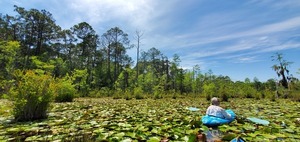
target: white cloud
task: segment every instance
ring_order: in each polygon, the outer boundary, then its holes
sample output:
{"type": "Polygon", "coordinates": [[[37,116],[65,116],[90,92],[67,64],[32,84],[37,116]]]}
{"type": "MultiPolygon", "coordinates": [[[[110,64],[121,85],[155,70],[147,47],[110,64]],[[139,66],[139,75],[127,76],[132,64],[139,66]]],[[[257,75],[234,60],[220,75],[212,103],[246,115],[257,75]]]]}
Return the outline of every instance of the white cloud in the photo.
{"type": "Polygon", "coordinates": [[[284,44],[272,46],[268,48],[266,48],[260,51],[263,53],[266,52],[271,52],[285,50],[295,48],[300,48],[300,43],[284,43],[284,44]]]}
{"type": "Polygon", "coordinates": [[[259,61],[256,56],[248,56],[244,57],[235,58],[237,59],[232,61],[235,63],[249,63],[258,62],[259,61]]]}
{"type": "Polygon", "coordinates": [[[86,21],[92,25],[102,25],[106,26],[110,24],[110,27],[116,26],[125,27],[131,30],[144,28],[148,31],[152,31],[156,28],[160,26],[165,20],[161,18],[165,14],[170,10],[173,2],[167,2],[151,0],[91,0],[87,0],[83,2],[82,0],[68,0],[67,3],[70,2],[68,10],[71,12],[77,13],[80,18],[84,21],[86,21]]]}

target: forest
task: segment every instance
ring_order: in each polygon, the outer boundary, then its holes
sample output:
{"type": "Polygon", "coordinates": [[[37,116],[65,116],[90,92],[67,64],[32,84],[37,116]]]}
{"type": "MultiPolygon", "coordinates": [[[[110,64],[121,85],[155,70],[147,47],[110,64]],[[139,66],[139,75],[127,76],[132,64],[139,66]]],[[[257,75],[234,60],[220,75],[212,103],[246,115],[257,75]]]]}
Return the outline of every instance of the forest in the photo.
{"type": "MultiPolygon", "coordinates": [[[[210,100],[214,95],[227,103],[232,103],[232,99],[246,99],[251,104],[255,100],[267,100],[271,104],[277,101],[286,101],[297,104],[300,100],[300,80],[292,76],[288,69],[293,65],[291,61],[286,61],[283,54],[277,52],[269,59],[274,61],[274,65],[269,65],[271,70],[278,75],[278,79],[272,79],[262,82],[257,78],[250,79],[246,77],[244,81],[232,81],[230,77],[221,75],[215,75],[212,70],[204,73],[199,65],[194,65],[193,69],[183,69],[180,64],[181,60],[179,55],[175,54],[170,58],[154,47],[146,51],[140,51],[141,38],[143,34],[140,30],[130,35],[118,27],[113,26],[104,33],[97,33],[89,23],[81,22],[67,29],[63,29],[57,24],[51,13],[45,10],[27,9],[15,6],[15,11],[18,15],[13,16],[5,14],[0,14],[0,98],[3,100],[0,113],[3,117],[13,115],[14,120],[22,122],[48,118],[47,111],[53,102],[72,102],[76,103],[90,101],[91,104],[97,104],[97,102],[106,106],[107,99],[115,104],[115,109],[125,104],[124,108],[129,112],[128,105],[134,106],[135,101],[143,100],[153,107],[158,107],[150,100],[155,100],[164,105],[164,100],[171,102],[178,100],[175,104],[194,103],[184,100],[193,98],[197,100],[201,98],[203,102],[210,100]],[[137,57],[136,62],[128,55],[127,50],[136,48],[137,57]],[[11,114],[3,110],[13,106],[11,114]],[[136,41],[129,41],[130,36],[135,37],[136,41]],[[124,103],[114,101],[118,100],[124,103]],[[125,102],[129,100],[134,102],[125,102]]],[[[116,124],[129,129],[133,124],[121,124],[118,120],[116,124]]],[[[165,136],[161,136],[158,138],[178,139],[172,134],[165,136]]],[[[19,134],[12,129],[5,134],[15,136],[19,134]]],[[[95,120],[89,122],[94,128],[98,128],[95,120]]],[[[141,135],[140,139],[149,141],[149,137],[141,135]]],[[[63,108],[68,109],[68,104],[57,104],[63,108]]],[[[140,132],[147,131],[141,126],[137,126],[140,132]]],[[[83,106],[81,103],[80,108],[90,107],[95,110],[91,105],[83,106]]],[[[117,131],[122,136],[129,134],[125,132],[117,131]]],[[[0,128],[11,128],[2,124],[0,128]]],[[[52,107],[52,111],[56,109],[62,109],[59,107],[52,107]]],[[[0,135],[0,140],[8,137],[0,135]]],[[[19,141],[28,138],[18,137],[19,141]]],[[[93,129],[97,135],[100,130],[93,129]]],[[[47,124],[38,124],[45,128],[47,124]]],[[[296,134],[299,129],[292,129],[296,134]]],[[[112,125],[104,124],[108,127],[113,127],[112,125]]],[[[149,131],[154,131],[153,125],[149,131]]],[[[191,115],[189,111],[183,113],[191,115]]],[[[68,123],[64,121],[54,123],[68,123]]],[[[173,125],[176,121],[169,121],[173,125]]],[[[194,132],[189,130],[188,135],[194,132]]],[[[182,125],[188,123],[183,121],[182,125]]],[[[196,116],[193,120],[200,117],[196,116]]],[[[190,119],[185,117],[181,119],[190,119]]],[[[285,135],[280,137],[289,137],[285,135]]]]}

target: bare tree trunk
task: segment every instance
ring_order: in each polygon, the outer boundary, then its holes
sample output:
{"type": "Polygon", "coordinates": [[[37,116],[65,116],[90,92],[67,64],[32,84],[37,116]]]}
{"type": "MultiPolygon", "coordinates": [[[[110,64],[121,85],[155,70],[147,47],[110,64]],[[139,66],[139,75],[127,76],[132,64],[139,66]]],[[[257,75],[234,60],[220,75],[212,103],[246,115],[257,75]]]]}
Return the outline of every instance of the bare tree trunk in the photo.
{"type": "Polygon", "coordinates": [[[142,32],[137,30],[136,33],[136,37],[135,37],[137,41],[137,56],[136,71],[136,81],[138,87],[138,83],[139,69],[139,56],[140,42],[143,35],[143,33],[142,32]]]}

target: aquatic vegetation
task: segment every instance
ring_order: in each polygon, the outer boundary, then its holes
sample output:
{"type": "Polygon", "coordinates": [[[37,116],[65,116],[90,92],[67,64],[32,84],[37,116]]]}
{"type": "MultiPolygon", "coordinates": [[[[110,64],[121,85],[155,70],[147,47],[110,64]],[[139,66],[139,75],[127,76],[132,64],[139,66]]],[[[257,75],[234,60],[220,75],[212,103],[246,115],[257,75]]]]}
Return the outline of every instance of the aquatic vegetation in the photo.
{"type": "MultiPolygon", "coordinates": [[[[19,140],[24,141],[52,141],[56,140],[73,141],[147,141],[151,142],[168,141],[192,141],[196,140],[199,133],[208,129],[200,121],[206,110],[209,104],[205,99],[183,98],[171,99],[146,99],[138,100],[134,99],[128,100],[123,99],[101,98],[81,98],[73,100],[75,102],[59,103],[52,103],[49,111],[48,118],[43,120],[30,122],[13,122],[11,115],[6,114],[0,118],[0,140],[9,141],[15,141],[19,140]],[[190,107],[195,107],[200,109],[197,111],[191,111],[187,109],[190,107]]],[[[219,129],[222,133],[222,140],[227,141],[235,137],[239,136],[248,141],[278,141],[282,140],[289,141],[299,141],[300,125],[298,121],[300,114],[300,103],[284,100],[277,100],[277,102],[272,102],[268,100],[240,99],[231,99],[227,102],[222,102],[223,107],[233,109],[239,118],[228,125],[219,126],[219,129]],[[267,120],[271,123],[268,125],[258,125],[247,121],[246,117],[255,117],[267,120]]],[[[6,101],[0,100],[0,104],[11,105],[6,101]]],[[[10,107],[1,106],[1,109],[10,107]]]]}

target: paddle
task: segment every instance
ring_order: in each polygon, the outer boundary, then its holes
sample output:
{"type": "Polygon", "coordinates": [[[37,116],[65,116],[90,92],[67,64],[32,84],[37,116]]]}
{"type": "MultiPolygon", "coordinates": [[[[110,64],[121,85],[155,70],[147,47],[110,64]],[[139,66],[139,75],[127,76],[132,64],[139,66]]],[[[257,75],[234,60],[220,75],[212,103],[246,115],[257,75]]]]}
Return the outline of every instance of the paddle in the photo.
{"type": "Polygon", "coordinates": [[[268,125],[269,123],[269,121],[261,119],[254,117],[249,117],[246,119],[254,123],[264,125],[268,125]]]}
{"type": "Polygon", "coordinates": [[[189,109],[187,110],[194,111],[199,111],[201,109],[194,107],[190,107],[186,109],[189,109]]]}

